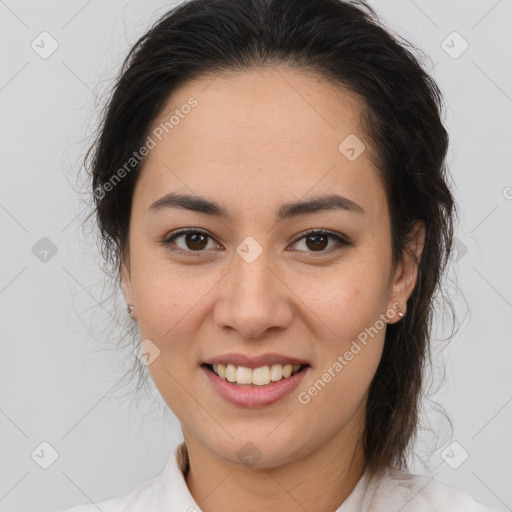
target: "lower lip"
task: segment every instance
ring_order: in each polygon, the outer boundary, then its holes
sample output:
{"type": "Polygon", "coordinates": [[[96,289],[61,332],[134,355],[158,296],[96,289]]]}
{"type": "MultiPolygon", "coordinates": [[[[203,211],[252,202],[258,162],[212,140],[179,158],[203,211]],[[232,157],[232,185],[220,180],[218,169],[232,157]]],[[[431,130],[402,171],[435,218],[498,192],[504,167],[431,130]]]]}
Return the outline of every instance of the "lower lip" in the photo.
{"type": "Polygon", "coordinates": [[[311,366],[308,366],[297,373],[287,378],[283,378],[275,383],[264,387],[243,387],[235,385],[222,378],[202,365],[201,368],[208,378],[219,395],[227,401],[235,405],[245,407],[261,407],[274,403],[295,389],[310,370],[311,366]]]}

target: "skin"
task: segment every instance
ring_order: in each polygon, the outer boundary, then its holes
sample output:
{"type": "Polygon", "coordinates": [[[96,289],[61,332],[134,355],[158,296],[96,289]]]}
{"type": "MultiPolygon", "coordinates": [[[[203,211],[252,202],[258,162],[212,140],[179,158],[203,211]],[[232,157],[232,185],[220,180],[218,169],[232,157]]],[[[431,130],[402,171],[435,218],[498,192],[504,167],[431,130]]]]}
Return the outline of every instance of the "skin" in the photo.
{"type": "MultiPolygon", "coordinates": [[[[338,508],[354,488],[366,467],[361,442],[368,389],[382,355],[385,327],[307,404],[300,403],[296,396],[311,387],[361,333],[397,302],[405,306],[416,281],[417,261],[407,253],[402,263],[394,265],[392,258],[390,218],[385,190],[370,157],[371,144],[357,124],[362,106],[357,96],[310,73],[282,66],[206,77],[186,83],[172,93],[154,128],[193,96],[199,103],[149,152],[133,196],[128,251],[123,267],[123,288],[127,302],[134,304],[141,340],[150,339],[161,352],[148,368],[160,394],[181,422],[191,466],[185,482],[198,505],[206,512],[224,512],[269,510],[319,512],[338,508]],[[274,352],[307,360],[312,368],[299,387],[276,403],[260,408],[236,407],[217,395],[199,365],[207,359],[229,351],[255,355],[274,352]],[[275,213],[282,204],[334,192],[360,205],[364,212],[339,210],[316,212],[276,222],[275,213]],[[178,208],[149,212],[149,206],[169,192],[198,195],[222,204],[229,214],[229,220],[178,208]],[[174,248],[189,252],[179,255],[161,242],[183,227],[205,230],[211,238],[199,239],[202,254],[183,235],[174,241],[174,248]],[[322,228],[349,238],[351,245],[341,245],[329,237],[318,250],[302,236],[305,230],[322,228]],[[368,148],[353,162],[337,149],[349,134],[355,134],[368,148]],[[250,235],[261,245],[262,253],[250,264],[240,257],[235,250],[250,235]],[[253,467],[246,467],[236,454],[249,441],[257,447],[261,457],[253,467]]],[[[421,255],[421,236],[412,248],[412,254],[421,255]]],[[[401,320],[396,314],[388,323],[401,320]]]]}

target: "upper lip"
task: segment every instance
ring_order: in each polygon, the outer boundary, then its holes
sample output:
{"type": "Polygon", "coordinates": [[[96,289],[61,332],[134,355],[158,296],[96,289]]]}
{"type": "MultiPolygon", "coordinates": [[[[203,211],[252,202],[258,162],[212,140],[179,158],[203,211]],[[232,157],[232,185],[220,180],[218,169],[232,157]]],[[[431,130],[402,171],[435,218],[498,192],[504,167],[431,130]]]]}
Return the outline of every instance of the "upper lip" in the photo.
{"type": "Polygon", "coordinates": [[[257,356],[250,356],[238,353],[231,353],[210,358],[202,363],[207,365],[218,364],[222,364],[226,365],[230,363],[239,366],[251,368],[258,368],[264,366],[271,366],[275,364],[302,364],[300,365],[310,364],[306,361],[295,357],[290,357],[282,354],[270,353],[257,356]]]}

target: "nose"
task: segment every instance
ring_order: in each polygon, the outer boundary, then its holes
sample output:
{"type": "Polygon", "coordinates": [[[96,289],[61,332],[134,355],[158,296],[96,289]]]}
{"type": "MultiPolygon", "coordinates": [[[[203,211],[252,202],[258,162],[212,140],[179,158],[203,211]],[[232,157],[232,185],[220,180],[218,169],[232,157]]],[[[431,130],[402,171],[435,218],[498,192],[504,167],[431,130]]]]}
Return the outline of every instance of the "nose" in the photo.
{"type": "Polygon", "coordinates": [[[251,263],[235,253],[232,266],[223,280],[224,284],[221,288],[221,295],[216,302],[214,314],[214,320],[217,326],[222,329],[230,328],[235,329],[245,338],[257,339],[263,336],[265,332],[271,329],[287,329],[293,317],[293,294],[286,285],[284,277],[271,267],[265,250],[251,263]]]}

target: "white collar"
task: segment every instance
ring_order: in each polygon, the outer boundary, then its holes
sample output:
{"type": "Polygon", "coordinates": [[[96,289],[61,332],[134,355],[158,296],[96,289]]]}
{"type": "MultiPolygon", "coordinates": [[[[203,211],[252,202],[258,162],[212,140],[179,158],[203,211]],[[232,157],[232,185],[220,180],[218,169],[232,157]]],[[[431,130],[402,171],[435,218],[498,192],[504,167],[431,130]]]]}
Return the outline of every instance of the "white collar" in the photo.
{"type": "Polygon", "coordinates": [[[200,511],[200,508],[193,498],[187,486],[184,472],[188,469],[188,457],[185,443],[183,442],[174,447],[162,473],[158,477],[154,507],[155,510],[178,510],[182,511],[195,510],[200,511]]]}
{"type": "MultiPolygon", "coordinates": [[[[186,446],[184,441],[174,447],[162,473],[157,477],[156,486],[156,492],[154,506],[156,510],[180,510],[184,511],[191,510],[201,511],[199,506],[191,495],[186,483],[186,471],[188,471],[188,458],[186,446]]],[[[353,490],[344,502],[335,512],[358,512],[362,510],[363,500],[365,507],[367,501],[372,498],[373,493],[368,488],[369,472],[365,471],[353,490]]],[[[376,484],[379,479],[375,479],[371,484],[376,484]]]]}

